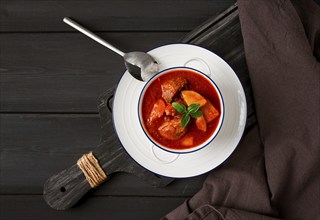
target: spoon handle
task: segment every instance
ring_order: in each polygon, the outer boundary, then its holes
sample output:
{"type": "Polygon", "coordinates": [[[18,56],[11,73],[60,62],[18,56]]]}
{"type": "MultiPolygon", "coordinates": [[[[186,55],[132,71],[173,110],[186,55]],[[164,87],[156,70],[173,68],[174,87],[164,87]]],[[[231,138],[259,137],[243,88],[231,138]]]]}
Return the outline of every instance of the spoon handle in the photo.
{"type": "Polygon", "coordinates": [[[64,22],[77,30],[81,32],[92,39],[106,47],[113,51],[117,53],[121,56],[124,56],[125,53],[115,47],[90,31],[79,24],[73,20],[67,17],[66,16],[63,20],[64,22]]]}

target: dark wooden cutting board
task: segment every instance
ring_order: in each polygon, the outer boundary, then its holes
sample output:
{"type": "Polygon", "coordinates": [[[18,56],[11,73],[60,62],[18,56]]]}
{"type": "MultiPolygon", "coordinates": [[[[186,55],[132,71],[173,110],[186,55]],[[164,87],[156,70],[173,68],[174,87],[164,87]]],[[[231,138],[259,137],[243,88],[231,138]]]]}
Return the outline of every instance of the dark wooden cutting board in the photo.
{"type": "MultiPolygon", "coordinates": [[[[118,172],[125,172],[133,174],[149,183],[153,186],[158,187],[163,187],[170,183],[173,179],[157,175],[145,169],[134,161],[123,148],[113,128],[112,115],[112,103],[115,87],[113,87],[101,94],[98,100],[98,107],[100,116],[101,128],[102,129],[100,142],[97,148],[93,149],[93,154],[98,160],[100,165],[106,174],[108,180],[110,179],[112,174],[118,172]]],[[[88,192],[91,188],[84,175],[76,163],[73,166],[55,175],[48,179],[44,186],[44,197],[47,203],[53,208],[59,210],[67,209],[74,205],[82,196],[88,192]]]]}
{"type": "MultiPolygon", "coordinates": [[[[197,45],[212,51],[224,59],[234,70],[238,76],[244,88],[247,101],[247,115],[248,113],[246,129],[256,122],[251,86],[245,59],[242,37],[237,5],[233,5],[225,11],[217,16],[213,17],[186,36],[179,42],[197,45]]],[[[127,153],[121,145],[113,128],[112,116],[111,112],[112,108],[112,101],[115,87],[109,89],[99,97],[98,106],[101,123],[101,138],[99,146],[93,150],[93,154],[98,160],[102,168],[108,176],[107,181],[115,172],[126,172],[135,175],[156,187],[163,187],[173,181],[173,179],[157,175],[145,169],[134,161],[127,153]]],[[[59,210],[67,209],[74,205],[79,199],[91,189],[82,172],[78,167],[75,160],[75,164],[69,168],[64,170],[48,179],[44,186],[44,197],[46,202],[53,208],[59,210]]]]}

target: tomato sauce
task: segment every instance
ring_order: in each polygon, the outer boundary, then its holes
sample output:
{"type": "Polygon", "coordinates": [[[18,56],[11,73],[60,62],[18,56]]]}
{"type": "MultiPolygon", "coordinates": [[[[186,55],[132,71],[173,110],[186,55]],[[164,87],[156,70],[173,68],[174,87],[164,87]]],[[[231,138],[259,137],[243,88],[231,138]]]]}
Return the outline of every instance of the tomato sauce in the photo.
{"type": "Polygon", "coordinates": [[[161,82],[179,77],[185,78],[188,82],[187,90],[192,90],[201,94],[204,98],[208,100],[214,105],[221,115],[221,108],[218,94],[210,81],[206,77],[201,75],[198,73],[191,70],[183,69],[184,70],[179,69],[175,70],[174,69],[164,74],[161,75],[151,83],[145,92],[142,102],[142,118],[144,126],[147,131],[148,135],[157,142],[169,149],[178,150],[184,150],[193,148],[205,142],[214,132],[219,124],[220,116],[215,119],[207,124],[207,129],[205,132],[198,129],[193,118],[191,118],[190,122],[187,126],[187,131],[184,136],[177,140],[169,140],[161,136],[157,129],[164,123],[164,116],[149,124],[147,122],[155,102],[162,97],[161,82]],[[189,146],[182,145],[182,141],[186,138],[192,136],[193,136],[193,144],[189,146]]]}

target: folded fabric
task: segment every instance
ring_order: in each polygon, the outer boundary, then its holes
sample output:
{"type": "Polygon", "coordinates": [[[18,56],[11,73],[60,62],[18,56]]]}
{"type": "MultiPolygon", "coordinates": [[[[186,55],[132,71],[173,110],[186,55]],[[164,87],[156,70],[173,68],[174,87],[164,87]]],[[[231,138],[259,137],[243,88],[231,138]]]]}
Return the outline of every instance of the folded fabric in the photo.
{"type": "Polygon", "coordinates": [[[210,172],[200,191],[162,219],[291,219],[320,219],[320,173],[319,112],[320,38],[320,8],[314,1],[264,0],[257,1],[238,0],[239,13],[244,44],[246,58],[252,85],[257,117],[257,124],[248,131],[239,144],[235,151],[222,166],[210,172]]]}

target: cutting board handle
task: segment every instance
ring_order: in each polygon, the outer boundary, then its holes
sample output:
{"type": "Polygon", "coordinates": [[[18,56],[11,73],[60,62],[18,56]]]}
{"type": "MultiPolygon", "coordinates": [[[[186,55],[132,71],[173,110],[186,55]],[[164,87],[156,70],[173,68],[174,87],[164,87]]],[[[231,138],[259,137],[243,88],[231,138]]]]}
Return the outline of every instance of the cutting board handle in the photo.
{"type": "Polygon", "coordinates": [[[44,185],[44,189],[43,194],[45,200],[48,205],[54,209],[59,210],[63,210],[67,209],[71,207],[81,199],[91,188],[83,173],[77,165],[75,164],[69,168],[64,170],[48,179],[44,185]]]}
{"type": "MultiPolygon", "coordinates": [[[[51,177],[45,182],[43,191],[43,195],[45,200],[48,205],[54,209],[59,210],[65,210],[71,207],[79,201],[91,188],[83,173],[76,163],[70,167],[51,177]]],[[[115,85],[99,97],[99,103],[98,107],[101,114],[105,114],[109,116],[108,117],[101,118],[101,122],[102,126],[111,126],[107,123],[109,123],[110,114],[112,113],[112,108],[115,85]]]]}

